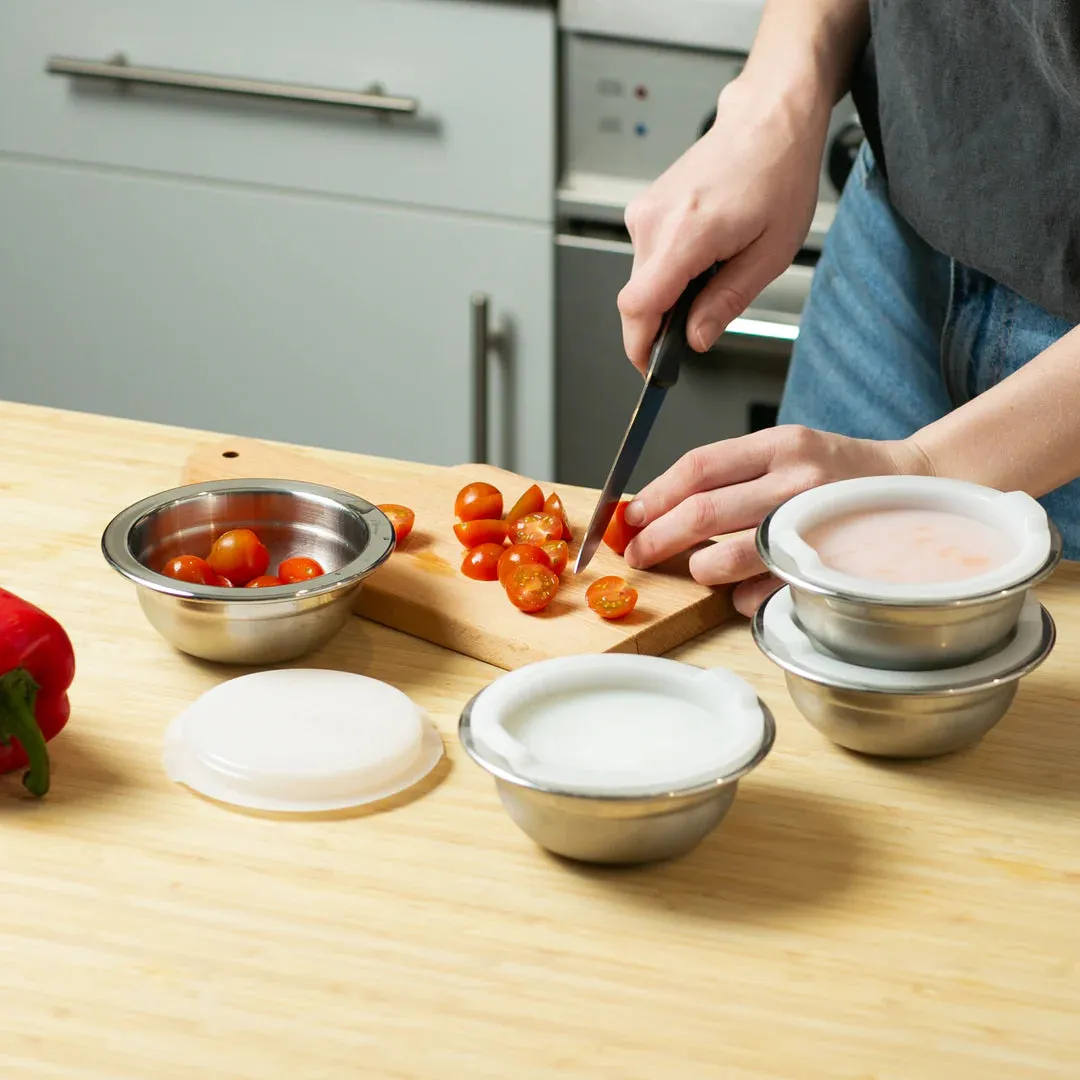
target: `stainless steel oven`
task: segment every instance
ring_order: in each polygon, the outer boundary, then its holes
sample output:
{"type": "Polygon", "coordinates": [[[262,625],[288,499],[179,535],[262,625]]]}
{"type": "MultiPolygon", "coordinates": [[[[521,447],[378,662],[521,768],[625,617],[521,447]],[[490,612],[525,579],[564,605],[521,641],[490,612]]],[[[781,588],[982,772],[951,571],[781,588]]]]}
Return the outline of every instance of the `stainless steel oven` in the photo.
{"type": "MultiPolygon", "coordinates": [[[[640,378],[625,358],[616,299],[632,268],[632,248],[622,220],[627,204],[711,124],[718,89],[738,73],[746,56],[746,0],[736,0],[745,19],[727,34],[720,11],[734,0],[669,0],[708,7],[715,19],[703,29],[705,48],[656,40],[657,27],[639,22],[609,26],[595,16],[620,10],[620,5],[599,6],[580,1],[564,5],[561,39],[560,172],[556,245],[557,479],[564,483],[601,486],[640,389],[640,378]],[[622,36],[628,24],[638,37],[622,36]]],[[[667,401],[629,487],[631,491],[658,474],[689,448],[774,424],[791,351],[821,245],[831,222],[836,198],[861,137],[850,101],[837,107],[821,172],[819,205],[803,249],[794,262],[724,334],[714,349],[686,368],[667,401]]],[[[688,19],[672,18],[672,25],[691,37],[688,19]]]]}

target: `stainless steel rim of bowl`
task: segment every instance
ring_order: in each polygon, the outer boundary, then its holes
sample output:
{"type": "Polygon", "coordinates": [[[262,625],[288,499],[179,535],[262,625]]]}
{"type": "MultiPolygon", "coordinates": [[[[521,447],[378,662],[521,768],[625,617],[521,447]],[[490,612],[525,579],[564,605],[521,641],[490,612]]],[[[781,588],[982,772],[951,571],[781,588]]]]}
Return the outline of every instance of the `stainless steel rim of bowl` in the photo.
{"type": "Polygon", "coordinates": [[[655,803],[659,805],[676,800],[689,799],[710,793],[737,781],[755,769],[769,754],[775,741],[776,729],[774,717],[766,704],[759,699],[764,721],[764,736],[760,748],[751,760],[735,771],[691,787],[656,793],[584,793],[560,787],[541,784],[519,776],[510,769],[484,756],[474,742],[471,729],[471,711],[484,690],[480,690],[465,704],[459,719],[458,730],[459,740],[469,757],[492,776],[517,787],[559,797],[611,803],[655,803]]]}
{"type": "Polygon", "coordinates": [[[868,598],[820,586],[788,573],[777,566],[771,556],[768,541],[768,528],[781,503],[762,520],[757,529],[755,539],[757,551],[767,569],[772,575],[806,593],[856,604],[869,608],[894,608],[957,609],[980,605],[992,600],[1003,599],[1034,587],[1047,578],[1056,568],[1063,555],[1063,539],[1054,522],[1048,519],[1050,535],[1050,552],[1045,562],[1033,575],[1006,588],[986,593],[949,600],[891,599],[868,598]]]}
{"type": "Polygon", "coordinates": [[[101,549],[104,557],[112,568],[138,586],[188,601],[220,602],[225,600],[250,604],[278,602],[299,597],[313,597],[333,592],[366,576],[388,559],[395,549],[395,535],[389,518],[371,502],[345,491],[318,484],[258,478],[184,485],[148,496],[119,512],[109,523],[102,534],[101,549]],[[368,539],[364,548],[347,564],[312,581],[250,590],[178,582],[143,565],[132,552],[129,541],[132,530],[147,516],[194,497],[220,492],[244,494],[273,493],[296,494],[331,502],[361,517],[368,527],[368,539]]]}
{"type": "Polygon", "coordinates": [[[1040,605],[1042,636],[1039,650],[1025,661],[991,679],[983,679],[951,687],[909,690],[884,689],[866,683],[833,681],[777,655],[766,644],[764,630],[764,617],[767,606],[778,593],[774,593],[755,613],[751,623],[752,636],[759,650],[778,667],[809,682],[825,687],[890,696],[925,697],[958,696],[1004,685],[1022,678],[1041,665],[1050,654],[1056,641],[1056,624],[1045,607],[1040,605]]]}

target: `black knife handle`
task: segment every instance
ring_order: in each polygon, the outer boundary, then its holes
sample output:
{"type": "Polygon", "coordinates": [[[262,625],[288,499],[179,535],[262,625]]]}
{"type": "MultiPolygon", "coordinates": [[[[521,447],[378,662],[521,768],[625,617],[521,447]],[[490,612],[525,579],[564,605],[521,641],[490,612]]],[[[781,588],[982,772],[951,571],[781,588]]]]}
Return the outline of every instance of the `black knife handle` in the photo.
{"type": "Polygon", "coordinates": [[[687,340],[687,322],[693,303],[721,266],[718,262],[690,282],[675,304],[665,316],[658,336],[654,344],[646,379],[653,384],[666,388],[673,386],[677,382],[683,361],[693,351],[687,340]]]}

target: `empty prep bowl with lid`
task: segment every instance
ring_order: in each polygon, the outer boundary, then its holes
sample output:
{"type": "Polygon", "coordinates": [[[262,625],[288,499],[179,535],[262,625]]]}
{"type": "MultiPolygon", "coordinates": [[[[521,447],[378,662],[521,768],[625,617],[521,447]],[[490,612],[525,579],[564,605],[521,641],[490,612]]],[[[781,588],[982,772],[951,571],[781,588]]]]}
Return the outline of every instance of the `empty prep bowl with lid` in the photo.
{"type": "Polygon", "coordinates": [[[561,658],[533,663],[501,677],[472,699],[461,716],[458,736],[469,755],[494,777],[499,796],[510,817],[534,841],[555,854],[582,861],[619,864],[638,863],[678,856],[691,850],[721,821],[735,798],[738,780],[763,762],[776,736],[772,717],[747,682],[729,670],[699,668],[671,660],[643,655],[602,654],[561,658]]]}
{"type": "Polygon", "coordinates": [[[949,668],[986,656],[1010,639],[1030,589],[1051,574],[1062,556],[1061,536],[1038,501],[1022,492],[1005,493],[968,482],[933,477],[877,476],[841,481],[805,491],[783,503],[760,524],[757,535],[758,550],[769,571],[790,585],[795,617],[809,637],[839,657],[864,666],[898,670],[949,668]]]}

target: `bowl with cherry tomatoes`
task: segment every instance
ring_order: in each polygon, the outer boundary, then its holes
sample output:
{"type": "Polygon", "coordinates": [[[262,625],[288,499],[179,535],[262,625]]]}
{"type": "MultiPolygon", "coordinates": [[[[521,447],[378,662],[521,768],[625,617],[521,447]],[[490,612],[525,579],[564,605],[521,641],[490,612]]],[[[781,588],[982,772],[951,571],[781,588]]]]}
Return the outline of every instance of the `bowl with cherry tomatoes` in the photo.
{"type": "Polygon", "coordinates": [[[102,535],[102,553],[111,567],[134,584],[141,609],[154,629],[180,651],[210,661],[249,665],[269,664],[293,660],[324,645],[346,623],[365,579],[387,559],[395,548],[395,528],[385,510],[351,493],[318,484],[267,479],[219,481],[182,486],[149,496],[117,513],[102,535]]]}

